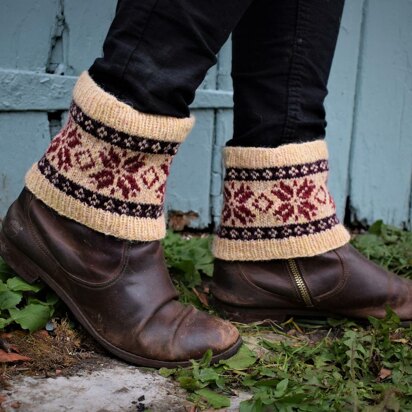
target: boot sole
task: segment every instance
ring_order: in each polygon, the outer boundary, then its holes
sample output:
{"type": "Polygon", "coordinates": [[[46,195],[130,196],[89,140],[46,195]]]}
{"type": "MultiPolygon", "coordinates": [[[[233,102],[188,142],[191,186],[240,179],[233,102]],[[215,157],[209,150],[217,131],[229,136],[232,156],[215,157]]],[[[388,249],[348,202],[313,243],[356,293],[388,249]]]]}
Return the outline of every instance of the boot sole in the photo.
{"type": "MultiPolygon", "coordinates": [[[[354,318],[345,317],[337,314],[312,310],[308,308],[301,310],[274,309],[266,308],[241,307],[227,304],[214,297],[211,301],[212,306],[226,319],[235,322],[248,324],[258,322],[268,323],[273,322],[278,323],[282,323],[294,316],[306,321],[330,318],[339,319],[350,319],[363,326],[371,325],[368,319],[354,318]]],[[[412,320],[404,320],[400,322],[399,326],[404,327],[408,327],[412,325],[412,320]]]]}
{"type": "Polygon", "coordinates": [[[287,321],[290,317],[297,316],[311,318],[316,318],[333,317],[334,315],[330,313],[321,313],[317,311],[305,310],[300,311],[298,310],[293,310],[275,309],[265,308],[243,307],[231,305],[218,300],[215,296],[212,300],[212,306],[225,318],[234,322],[249,324],[247,323],[270,321],[280,323],[287,321]]]}
{"type": "MultiPolygon", "coordinates": [[[[0,255],[9,266],[22,278],[29,283],[34,283],[40,279],[51,288],[67,306],[76,318],[92,337],[108,351],[119,358],[128,362],[139,366],[157,368],[164,368],[186,367],[192,365],[191,361],[161,361],[143,357],[123,350],[114,346],[99,334],[90,323],[68,294],[45,272],[35,263],[17,248],[7,237],[2,230],[0,233],[0,255]]],[[[234,355],[239,349],[242,344],[240,336],[236,343],[219,354],[212,356],[211,363],[215,363],[222,359],[226,359],[234,355]]]]}

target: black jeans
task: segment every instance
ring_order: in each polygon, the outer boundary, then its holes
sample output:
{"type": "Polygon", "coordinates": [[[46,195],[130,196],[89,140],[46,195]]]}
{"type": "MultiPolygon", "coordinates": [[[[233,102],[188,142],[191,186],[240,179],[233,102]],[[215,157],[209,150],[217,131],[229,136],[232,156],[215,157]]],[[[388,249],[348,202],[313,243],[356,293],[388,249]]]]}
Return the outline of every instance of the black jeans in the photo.
{"type": "Polygon", "coordinates": [[[311,141],[324,137],[326,124],[324,102],[327,92],[327,83],[336,43],[344,0],[119,0],[115,17],[104,44],[104,56],[96,60],[89,71],[94,80],[104,89],[135,108],[143,112],[182,117],[189,116],[189,106],[208,69],[216,63],[216,55],[231,33],[233,41],[232,72],[234,92],[234,135],[228,145],[260,147],[275,147],[286,143],[311,141]]]}

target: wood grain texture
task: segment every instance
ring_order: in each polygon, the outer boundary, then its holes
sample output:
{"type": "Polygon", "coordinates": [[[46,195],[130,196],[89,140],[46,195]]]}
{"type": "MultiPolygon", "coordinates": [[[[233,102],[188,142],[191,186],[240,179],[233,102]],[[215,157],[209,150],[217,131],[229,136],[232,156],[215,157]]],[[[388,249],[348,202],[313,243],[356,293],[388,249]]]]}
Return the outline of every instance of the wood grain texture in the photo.
{"type": "Polygon", "coordinates": [[[0,113],[0,152],[1,156],[0,167],[0,217],[3,217],[8,207],[16,198],[24,185],[24,177],[26,172],[31,165],[41,157],[50,140],[49,125],[46,113],[36,112],[27,112],[23,115],[19,113],[0,113]]]}
{"type": "Polygon", "coordinates": [[[66,69],[65,74],[70,75],[78,75],[83,71],[90,67],[96,58],[102,56],[102,45],[115,13],[116,0],[92,0],[82,1],[64,0],[64,16],[67,29],[63,40],[66,59],[66,69]]]}
{"type": "Polygon", "coordinates": [[[172,166],[170,176],[167,184],[166,209],[170,211],[176,211],[185,213],[192,212],[196,213],[199,217],[191,222],[191,226],[197,228],[206,227],[210,222],[210,196],[212,153],[211,149],[213,136],[214,124],[214,114],[213,110],[194,110],[193,113],[196,118],[196,127],[181,146],[172,166]]]}
{"type": "Polygon", "coordinates": [[[0,5],[0,68],[26,69],[42,71],[46,70],[51,49],[52,38],[56,30],[58,17],[59,4],[59,0],[1,0],[0,5]]]}
{"type": "MultiPolygon", "coordinates": [[[[347,0],[329,85],[330,93],[327,99],[327,139],[330,145],[331,174],[330,186],[337,202],[339,216],[343,216],[346,201],[349,196],[353,219],[359,219],[368,224],[379,218],[396,225],[409,224],[412,220],[412,51],[412,2],[408,0],[347,0]]],[[[2,186],[0,186],[0,217],[19,190],[27,167],[41,155],[50,137],[47,112],[66,110],[70,102],[72,89],[78,74],[85,69],[101,54],[102,44],[115,10],[116,0],[1,0],[0,6],[0,169],[2,186]]],[[[198,213],[200,218],[192,223],[196,227],[205,227],[212,222],[218,222],[221,205],[221,194],[223,174],[221,152],[225,143],[232,135],[232,114],[231,49],[229,41],[219,53],[218,65],[210,69],[191,106],[198,119],[197,125],[175,161],[168,190],[168,209],[198,213]]]]}
{"type": "Polygon", "coordinates": [[[329,82],[329,94],[326,100],[327,125],[327,138],[330,154],[330,170],[329,185],[335,199],[338,215],[340,219],[344,218],[346,202],[349,188],[349,169],[354,110],[359,52],[363,11],[363,0],[346,0],[339,36],[329,82]]]}
{"type": "MultiPolygon", "coordinates": [[[[222,206],[222,195],[224,171],[222,152],[223,148],[228,140],[233,136],[233,99],[231,94],[231,104],[229,109],[218,109],[216,113],[215,136],[212,149],[212,164],[211,187],[210,197],[211,199],[211,208],[212,222],[216,227],[219,223],[222,206]]],[[[231,76],[231,41],[229,40],[222,48],[219,54],[219,58],[217,66],[217,86],[220,90],[224,90],[228,93],[232,93],[233,86],[231,76]]]]}
{"type": "Polygon", "coordinates": [[[411,27],[412,15],[412,2],[407,0],[399,0],[395,2],[388,0],[368,0],[365,18],[357,96],[352,154],[350,195],[353,218],[368,222],[381,219],[388,223],[399,225],[407,223],[410,218],[410,210],[412,167],[412,31],[411,27]]]}
{"type": "MultiPolygon", "coordinates": [[[[67,109],[70,103],[73,88],[77,78],[76,76],[64,76],[46,73],[40,73],[29,71],[4,69],[0,69],[0,111],[26,111],[35,110],[48,111],[63,110],[67,109]]],[[[191,106],[192,109],[207,108],[213,109],[222,108],[231,108],[233,104],[231,92],[225,90],[205,89],[199,89],[196,93],[195,99],[191,106]]]]}

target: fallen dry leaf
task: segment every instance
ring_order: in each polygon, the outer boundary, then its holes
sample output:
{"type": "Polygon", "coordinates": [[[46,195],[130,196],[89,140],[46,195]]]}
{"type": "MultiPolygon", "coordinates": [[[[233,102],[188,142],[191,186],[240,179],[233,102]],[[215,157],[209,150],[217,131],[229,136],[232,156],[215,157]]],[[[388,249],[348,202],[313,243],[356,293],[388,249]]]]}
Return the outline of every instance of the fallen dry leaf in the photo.
{"type": "Polygon", "coordinates": [[[194,288],[192,290],[197,297],[203,305],[207,308],[209,308],[209,304],[207,296],[203,293],[198,291],[194,288]]]}
{"type": "Polygon", "coordinates": [[[382,381],[386,379],[392,375],[392,371],[388,369],[384,368],[381,368],[378,375],[378,381],[382,381]]]}
{"type": "Polygon", "coordinates": [[[20,401],[16,401],[12,403],[11,402],[10,407],[11,407],[15,409],[16,409],[20,408],[21,404],[21,402],[20,401]]]}
{"type": "Polygon", "coordinates": [[[391,339],[391,341],[397,343],[408,344],[409,342],[408,340],[404,338],[399,338],[401,339],[391,339]]]}
{"type": "Polygon", "coordinates": [[[7,363],[25,361],[31,361],[31,358],[21,355],[17,353],[7,352],[5,351],[0,349],[0,363],[7,363]]]}

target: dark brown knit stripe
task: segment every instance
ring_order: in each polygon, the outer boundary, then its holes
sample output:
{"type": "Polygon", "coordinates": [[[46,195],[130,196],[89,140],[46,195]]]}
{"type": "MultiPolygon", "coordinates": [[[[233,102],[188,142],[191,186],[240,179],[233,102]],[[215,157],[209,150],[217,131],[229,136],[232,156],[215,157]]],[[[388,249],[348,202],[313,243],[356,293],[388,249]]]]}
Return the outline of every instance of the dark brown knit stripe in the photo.
{"type": "Polygon", "coordinates": [[[168,142],[151,139],[133,135],[118,131],[86,115],[76,103],[72,102],[70,109],[70,113],[75,123],[85,131],[98,139],[121,148],[140,152],[153,154],[174,155],[176,154],[180,143],[172,142],[168,142]]]}
{"type": "Polygon", "coordinates": [[[274,181],[284,179],[298,178],[318,173],[327,172],[329,168],[328,167],[328,160],[319,160],[319,161],[290,166],[267,168],[258,168],[253,169],[245,168],[228,168],[226,172],[225,180],[228,181],[234,180],[239,181],[274,181]]]}
{"type": "Polygon", "coordinates": [[[301,224],[293,224],[277,227],[244,227],[246,228],[223,226],[220,227],[217,234],[221,238],[232,240],[248,241],[257,240],[280,240],[292,237],[297,237],[319,233],[330,229],[340,223],[336,215],[333,215],[328,217],[307,223],[301,224]]]}
{"type": "Polygon", "coordinates": [[[44,156],[38,163],[39,170],[50,183],[62,192],[88,206],[103,210],[112,213],[140,218],[144,218],[157,219],[163,214],[163,205],[143,204],[123,201],[94,192],[77,184],[59,173],[49,162],[44,156]]]}

